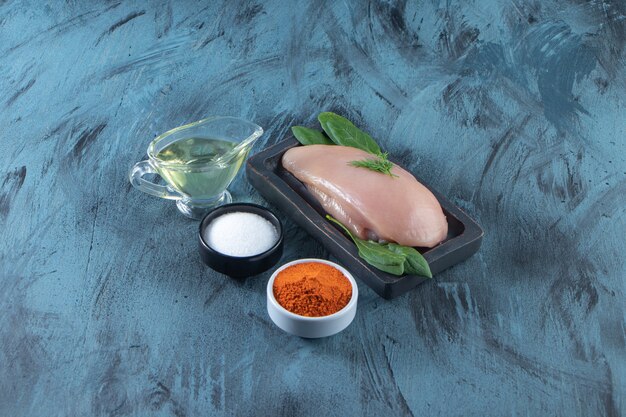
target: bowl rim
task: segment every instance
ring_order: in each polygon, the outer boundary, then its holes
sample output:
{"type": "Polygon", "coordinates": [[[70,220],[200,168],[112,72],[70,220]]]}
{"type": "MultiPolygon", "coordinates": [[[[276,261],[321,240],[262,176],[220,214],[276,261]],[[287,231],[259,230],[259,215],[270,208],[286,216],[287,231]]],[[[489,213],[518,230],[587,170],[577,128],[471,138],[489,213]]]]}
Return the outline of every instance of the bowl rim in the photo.
{"type": "Polygon", "coordinates": [[[300,258],[284,264],[275,270],[268,281],[266,291],[268,300],[280,313],[285,315],[290,318],[307,321],[331,321],[347,314],[356,306],[358,298],[358,287],[356,281],[352,275],[347,269],[336,263],[328,260],[316,258],[300,258]],[[273,292],[273,284],[278,274],[283,270],[291,266],[306,262],[313,262],[322,263],[333,267],[340,271],[348,280],[351,284],[352,288],[352,296],[348,303],[340,310],[332,314],[324,316],[312,317],[299,315],[288,310],[278,303],[273,292]]]}
{"type": "MultiPolygon", "coordinates": [[[[279,217],[273,212],[267,208],[258,204],[252,203],[239,202],[237,203],[231,203],[219,206],[208,212],[202,219],[199,224],[199,229],[198,233],[200,242],[204,250],[208,251],[212,255],[221,257],[227,260],[238,261],[254,261],[259,260],[272,253],[279,248],[283,241],[283,226],[279,217]],[[265,212],[271,216],[276,220],[278,225],[277,229],[278,237],[274,245],[265,251],[254,255],[244,256],[234,256],[225,254],[214,249],[205,240],[203,234],[206,219],[218,211],[225,209],[229,209],[241,206],[243,212],[258,214],[246,209],[248,207],[253,207],[265,212]]],[[[235,210],[229,210],[223,214],[237,211],[235,210]]],[[[216,218],[220,216],[219,214],[216,218]]]]}

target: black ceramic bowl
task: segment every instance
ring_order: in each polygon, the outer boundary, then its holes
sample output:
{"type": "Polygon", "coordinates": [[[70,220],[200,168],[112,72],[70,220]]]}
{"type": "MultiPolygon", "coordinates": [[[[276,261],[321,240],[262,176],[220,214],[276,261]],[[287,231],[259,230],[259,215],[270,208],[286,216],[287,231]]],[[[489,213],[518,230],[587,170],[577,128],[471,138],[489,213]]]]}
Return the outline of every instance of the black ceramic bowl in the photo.
{"type": "Polygon", "coordinates": [[[202,261],[211,268],[226,275],[236,278],[241,278],[256,275],[267,270],[276,264],[282,256],[283,248],[283,231],[281,222],[276,215],[266,208],[252,203],[234,203],[221,206],[209,212],[203,219],[200,224],[199,231],[199,250],[202,261]],[[218,252],[209,246],[203,237],[203,232],[208,225],[215,219],[220,216],[232,212],[246,212],[256,214],[266,219],[274,225],[278,233],[278,240],[270,249],[257,255],[242,257],[231,256],[218,252]]]}

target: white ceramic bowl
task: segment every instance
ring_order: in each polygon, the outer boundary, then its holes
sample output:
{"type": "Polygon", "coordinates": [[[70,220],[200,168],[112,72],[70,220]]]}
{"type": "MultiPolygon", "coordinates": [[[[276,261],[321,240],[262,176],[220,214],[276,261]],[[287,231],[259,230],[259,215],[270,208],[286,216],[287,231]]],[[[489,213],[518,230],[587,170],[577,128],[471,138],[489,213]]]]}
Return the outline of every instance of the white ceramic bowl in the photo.
{"type": "Polygon", "coordinates": [[[344,268],[332,262],[320,259],[309,258],[307,259],[301,259],[290,262],[282,266],[275,271],[270,278],[267,285],[267,308],[269,316],[276,325],[283,330],[294,335],[306,338],[319,338],[333,335],[345,329],[353,320],[357,311],[358,289],[357,285],[351,274],[344,268]],[[276,301],[273,291],[274,280],[279,273],[286,268],[293,265],[306,262],[316,262],[329,265],[339,270],[350,281],[352,288],[352,297],[346,306],[338,312],[327,316],[317,317],[308,317],[295,314],[287,310],[276,301]]]}

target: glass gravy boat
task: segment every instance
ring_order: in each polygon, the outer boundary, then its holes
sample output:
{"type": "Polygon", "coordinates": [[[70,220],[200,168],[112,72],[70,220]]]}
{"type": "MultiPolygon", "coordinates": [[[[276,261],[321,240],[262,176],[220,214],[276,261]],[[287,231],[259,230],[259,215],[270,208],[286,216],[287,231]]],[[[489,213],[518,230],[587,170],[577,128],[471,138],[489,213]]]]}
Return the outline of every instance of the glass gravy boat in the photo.
{"type": "Polygon", "coordinates": [[[149,159],[136,163],[129,172],[129,180],[134,187],[148,194],[167,199],[175,200],[179,211],[189,218],[200,219],[214,207],[232,202],[232,198],[227,188],[241,167],[254,143],[263,134],[263,129],[254,123],[233,117],[214,116],[167,131],[156,138],[150,144],[147,151],[149,159]],[[163,178],[167,185],[160,185],[143,178],[145,174],[156,174],[163,178]]]}

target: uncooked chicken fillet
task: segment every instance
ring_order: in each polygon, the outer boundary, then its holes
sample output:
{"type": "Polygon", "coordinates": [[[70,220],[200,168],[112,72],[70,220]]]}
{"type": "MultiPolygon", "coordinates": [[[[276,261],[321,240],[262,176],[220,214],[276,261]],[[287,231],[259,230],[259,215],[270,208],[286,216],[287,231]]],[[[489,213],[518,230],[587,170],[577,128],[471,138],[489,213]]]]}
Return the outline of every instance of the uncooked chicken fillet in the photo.
{"type": "Polygon", "coordinates": [[[393,242],[407,246],[433,247],[446,238],[448,225],[440,205],[435,196],[407,171],[395,165],[391,171],[396,177],[365,168],[350,166],[351,161],[375,158],[375,156],[358,149],[350,147],[330,145],[310,145],[291,148],[283,156],[282,161],[283,167],[305,184],[329,214],[341,222],[353,233],[361,239],[393,242]]]}

